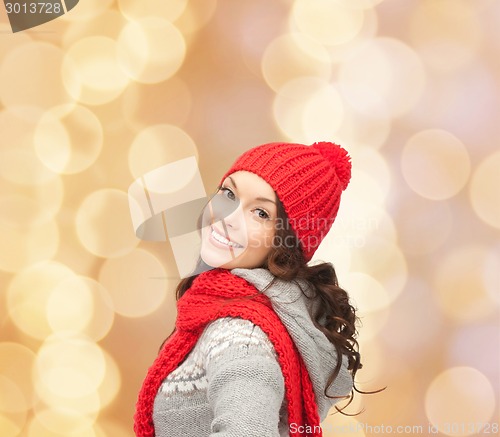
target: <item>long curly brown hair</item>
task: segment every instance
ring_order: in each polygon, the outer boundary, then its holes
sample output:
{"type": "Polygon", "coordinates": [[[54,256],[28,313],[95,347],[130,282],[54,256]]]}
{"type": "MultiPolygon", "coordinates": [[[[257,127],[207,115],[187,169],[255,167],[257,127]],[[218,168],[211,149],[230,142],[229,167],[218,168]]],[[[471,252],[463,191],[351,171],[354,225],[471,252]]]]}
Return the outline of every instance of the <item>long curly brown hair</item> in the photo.
{"type": "MultiPolygon", "coordinates": [[[[343,414],[350,415],[342,411],[353,401],[355,391],[359,393],[376,393],[380,391],[367,392],[361,391],[356,387],[354,379],[358,370],[362,368],[361,358],[357,340],[359,319],[346,291],[339,286],[335,270],[331,263],[322,263],[308,266],[302,252],[299,241],[290,225],[283,205],[276,195],[277,216],[284,225],[276,228],[274,241],[286,242],[286,244],[273,244],[268,256],[261,267],[268,269],[275,277],[266,288],[271,286],[276,279],[288,281],[305,280],[313,292],[312,296],[303,292],[307,298],[320,300],[321,305],[316,305],[316,310],[312,317],[313,323],[327,338],[334,346],[339,358],[327,382],[324,393],[328,398],[348,399],[347,403],[342,408],[334,407],[343,414]],[[345,354],[348,358],[348,367],[353,379],[353,388],[349,396],[330,396],[326,392],[339,374],[342,364],[341,358],[345,354]]],[[[181,280],[176,289],[176,297],[178,301],[190,287],[199,273],[181,280]]],[[[194,272],[203,271],[210,268],[200,258],[194,272]]],[[[197,223],[201,224],[201,216],[197,223]]]]}

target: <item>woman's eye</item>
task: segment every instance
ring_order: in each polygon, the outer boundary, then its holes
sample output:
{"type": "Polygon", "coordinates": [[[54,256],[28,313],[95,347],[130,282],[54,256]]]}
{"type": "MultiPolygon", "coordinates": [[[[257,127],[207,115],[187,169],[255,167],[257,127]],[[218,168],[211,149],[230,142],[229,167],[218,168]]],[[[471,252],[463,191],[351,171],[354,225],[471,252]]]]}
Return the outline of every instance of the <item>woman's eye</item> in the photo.
{"type": "Polygon", "coordinates": [[[270,216],[265,210],[258,208],[259,209],[254,210],[258,212],[258,216],[263,219],[269,219],[270,217],[270,216]]]}
{"type": "Polygon", "coordinates": [[[235,200],[235,195],[230,189],[226,187],[223,187],[219,190],[222,191],[225,196],[231,200],[235,200]]]}

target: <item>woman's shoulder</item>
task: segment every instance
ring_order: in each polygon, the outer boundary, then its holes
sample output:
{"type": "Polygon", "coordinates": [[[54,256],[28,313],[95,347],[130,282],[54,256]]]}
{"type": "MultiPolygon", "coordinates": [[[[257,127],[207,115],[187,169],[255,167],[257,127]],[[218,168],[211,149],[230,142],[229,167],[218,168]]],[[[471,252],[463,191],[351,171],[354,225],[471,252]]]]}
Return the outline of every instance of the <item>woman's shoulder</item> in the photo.
{"type": "Polygon", "coordinates": [[[226,360],[240,358],[247,356],[260,356],[268,358],[276,359],[277,356],[273,345],[262,329],[251,321],[237,317],[224,317],[215,320],[208,324],[200,338],[200,347],[206,361],[207,366],[211,360],[217,360],[223,358],[226,360]]]}

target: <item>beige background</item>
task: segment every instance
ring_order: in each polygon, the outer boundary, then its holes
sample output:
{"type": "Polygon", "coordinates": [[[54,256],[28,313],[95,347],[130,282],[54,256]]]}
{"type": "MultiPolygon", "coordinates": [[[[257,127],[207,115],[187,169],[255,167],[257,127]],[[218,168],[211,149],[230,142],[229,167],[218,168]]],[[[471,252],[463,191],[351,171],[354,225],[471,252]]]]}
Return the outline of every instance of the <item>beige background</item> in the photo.
{"type": "Polygon", "coordinates": [[[174,160],[195,155],[207,193],[212,192],[228,167],[243,150],[268,141],[336,141],[350,151],[354,178],[344,196],[337,221],[315,258],[332,262],[364,321],[359,336],[364,367],[357,377],[360,390],[388,389],[377,395],[357,395],[349,412],[365,411],[356,417],[332,416],[324,423],[324,436],[400,434],[495,435],[499,422],[500,188],[499,113],[500,93],[500,3],[496,0],[296,0],[204,0],[136,1],[83,0],[62,18],[12,35],[3,4],[0,8],[0,433],[1,437],[90,436],[133,436],[132,419],[137,392],[147,369],[175,320],[176,267],[170,242],[142,242],[134,236],[126,191],[135,179],[174,160]]]}

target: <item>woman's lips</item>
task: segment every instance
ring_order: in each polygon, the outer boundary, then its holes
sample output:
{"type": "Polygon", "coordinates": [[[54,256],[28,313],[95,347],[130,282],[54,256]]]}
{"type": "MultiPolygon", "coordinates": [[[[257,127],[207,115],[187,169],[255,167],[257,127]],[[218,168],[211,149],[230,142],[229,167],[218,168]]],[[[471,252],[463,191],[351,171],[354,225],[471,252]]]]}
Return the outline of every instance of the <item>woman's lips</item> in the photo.
{"type": "Polygon", "coordinates": [[[224,237],[222,233],[217,230],[214,226],[211,226],[210,238],[211,238],[213,242],[217,244],[217,246],[220,246],[226,248],[232,248],[234,249],[239,248],[243,248],[243,246],[238,243],[234,241],[229,240],[228,238],[224,237]]]}

